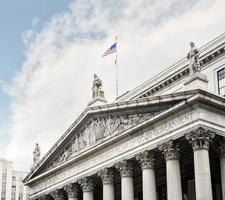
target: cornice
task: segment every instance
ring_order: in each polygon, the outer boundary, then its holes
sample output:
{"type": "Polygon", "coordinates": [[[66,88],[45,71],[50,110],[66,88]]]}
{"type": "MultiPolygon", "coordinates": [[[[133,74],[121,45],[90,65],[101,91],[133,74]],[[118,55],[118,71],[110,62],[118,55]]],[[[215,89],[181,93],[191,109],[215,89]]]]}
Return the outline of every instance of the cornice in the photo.
{"type": "MultiPolygon", "coordinates": [[[[163,90],[172,86],[176,83],[185,78],[189,74],[188,65],[188,58],[184,58],[174,64],[157,75],[131,91],[117,99],[117,102],[126,100],[130,99],[134,99],[143,98],[151,96],[156,95],[160,92],[164,91],[163,90]]],[[[200,60],[199,58],[201,70],[202,69],[203,71],[205,67],[219,59],[225,56],[225,33],[211,41],[202,47],[200,49],[200,60]]]]}

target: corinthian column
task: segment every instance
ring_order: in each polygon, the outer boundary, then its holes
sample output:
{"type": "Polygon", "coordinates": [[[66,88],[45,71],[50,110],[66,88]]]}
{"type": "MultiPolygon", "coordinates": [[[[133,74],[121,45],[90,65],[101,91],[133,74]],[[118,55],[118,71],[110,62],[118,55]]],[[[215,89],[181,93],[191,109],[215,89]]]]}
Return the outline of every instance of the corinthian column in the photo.
{"type": "Polygon", "coordinates": [[[212,194],[211,175],[210,171],[209,154],[208,150],[209,150],[210,143],[213,138],[215,134],[201,127],[196,130],[186,135],[186,138],[192,145],[194,153],[194,164],[195,178],[196,196],[196,200],[211,200],[213,199],[212,194]]]}
{"type": "Polygon", "coordinates": [[[94,186],[93,181],[90,177],[86,177],[82,179],[77,182],[81,185],[83,192],[83,200],[94,200],[93,190],[94,186]]]}
{"type": "Polygon", "coordinates": [[[99,172],[98,171],[98,176],[101,178],[103,186],[103,200],[114,200],[114,186],[113,177],[113,173],[112,169],[104,169],[99,172]]]}
{"type": "Polygon", "coordinates": [[[223,140],[220,147],[221,152],[220,157],[221,175],[222,191],[223,200],[225,200],[225,140],[223,140]]]}
{"type": "Polygon", "coordinates": [[[125,160],[119,163],[115,166],[118,170],[120,172],[121,178],[121,192],[122,200],[134,200],[134,196],[133,179],[133,167],[131,162],[129,161],[125,160]]]}
{"type": "Polygon", "coordinates": [[[65,192],[66,191],[68,198],[68,200],[78,200],[78,185],[76,184],[71,184],[73,183],[66,185],[64,188],[65,192]]]}
{"type": "Polygon", "coordinates": [[[141,164],[142,170],[142,174],[143,196],[143,200],[156,200],[156,184],[155,180],[154,161],[154,155],[148,151],[146,151],[136,156],[136,158],[139,162],[141,164]]]}
{"type": "Polygon", "coordinates": [[[167,185],[167,200],[182,200],[182,193],[181,180],[180,167],[178,150],[179,150],[177,145],[174,144],[173,141],[169,141],[169,142],[162,144],[159,148],[163,153],[166,161],[166,165],[167,185]]]}
{"type": "Polygon", "coordinates": [[[63,200],[64,196],[62,190],[58,189],[50,193],[51,197],[52,196],[54,200],[63,200]]]}

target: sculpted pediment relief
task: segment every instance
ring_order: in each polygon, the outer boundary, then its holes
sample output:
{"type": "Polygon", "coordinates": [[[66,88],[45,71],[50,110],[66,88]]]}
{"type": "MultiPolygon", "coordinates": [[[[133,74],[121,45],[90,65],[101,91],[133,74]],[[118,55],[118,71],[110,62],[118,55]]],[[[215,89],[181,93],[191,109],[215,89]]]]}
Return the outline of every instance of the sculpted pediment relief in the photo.
{"type": "Polygon", "coordinates": [[[151,118],[160,112],[152,112],[150,113],[127,114],[125,115],[113,115],[93,117],[84,124],[73,136],[70,141],[69,145],[63,150],[59,156],[52,161],[48,168],[49,169],[53,168],[58,165],[72,158],[82,152],[94,146],[107,140],[108,139],[118,135],[131,128],[151,118]]]}

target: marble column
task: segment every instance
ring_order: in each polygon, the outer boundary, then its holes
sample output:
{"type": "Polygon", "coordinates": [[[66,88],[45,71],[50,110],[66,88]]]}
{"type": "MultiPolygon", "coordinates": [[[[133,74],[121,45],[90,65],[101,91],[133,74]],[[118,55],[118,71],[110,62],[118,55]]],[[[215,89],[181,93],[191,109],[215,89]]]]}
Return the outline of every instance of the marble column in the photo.
{"type": "Polygon", "coordinates": [[[121,194],[122,200],[134,200],[134,194],[133,177],[133,169],[132,162],[127,160],[125,160],[121,162],[117,164],[116,164],[115,168],[116,167],[120,173],[121,177],[121,194]]]}
{"type": "Polygon", "coordinates": [[[52,196],[54,200],[63,200],[64,198],[63,191],[60,189],[58,189],[50,193],[51,197],[52,196]]]}
{"type": "Polygon", "coordinates": [[[142,169],[142,176],[143,194],[143,200],[155,200],[157,199],[156,188],[155,174],[154,165],[154,155],[148,151],[146,151],[138,155],[136,155],[136,159],[138,160],[141,165],[142,169]]]}
{"type": "Polygon", "coordinates": [[[223,200],[225,200],[225,138],[221,143],[220,148],[221,152],[220,153],[220,158],[221,174],[221,180],[222,190],[222,194],[223,200]]]}
{"type": "Polygon", "coordinates": [[[182,200],[182,193],[181,180],[180,165],[179,160],[178,145],[174,144],[174,141],[169,141],[159,146],[159,149],[163,152],[166,162],[166,166],[167,186],[167,200],[182,200]]]}
{"type": "Polygon", "coordinates": [[[199,128],[194,131],[193,131],[185,136],[186,138],[192,145],[193,150],[194,154],[194,162],[195,180],[196,196],[196,200],[212,200],[213,198],[212,194],[211,175],[210,170],[209,153],[209,149],[210,143],[213,138],[216,135],[209,130],[199,127],[199,128]]]}
{"type": "Polygon", "coordinates": [[[114,189],[113,174],[113,170],[111,169],[104,169],[98,172],[98,176],[101,178],[103,186],[103,200],[114,200],[114,189]]]}
{"type": "Polygon", "coordinates": [[[85,178],[79,180],[78,182],[81,186],[83,191],[83,200],[94,200],[94,196],[93,191],[94,188],[93,179],[89,177],[85,177],[85,178]]]}
{"type": "Polygon", "coordinates": [[[63,188],[65,190],[67,194],[68,200],[78,200],[78,185],[75,183],[71,183],[67,185],[63,188]]]}

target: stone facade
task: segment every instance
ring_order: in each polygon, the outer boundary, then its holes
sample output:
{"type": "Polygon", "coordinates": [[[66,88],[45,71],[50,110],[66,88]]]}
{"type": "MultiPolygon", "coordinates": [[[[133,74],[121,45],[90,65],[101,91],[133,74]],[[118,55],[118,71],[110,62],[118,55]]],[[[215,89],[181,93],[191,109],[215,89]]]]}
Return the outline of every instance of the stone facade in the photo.
{"type": "Polygon", "coordinates": [[[104,200],[166,200],[196,199],[201,200],[221,200],[225,198],[225,176],[224,172],[225,166],[225,141],[225,110],[224,97],[218,95],[215,83],[216,77],[215,69],[220,70],[225,66],[224,53],[220,50],[225,44],[225,34],[224,39],[213,42],[214,46],[210,46],[200,51],[199,64],[201,72],[189,74],[187,59],[179,63],[166,74],[160,74],[158,78],[144,84],[112,103],[106,103],[96,106],[89,106],[59,140],[31,171],[23,181],[30,187],[30,199],[37,199],[104,200]],[[219,55],[213,57],[210,62],[206,61],[210,54],[220,51],[219,55]]]}

